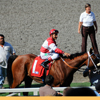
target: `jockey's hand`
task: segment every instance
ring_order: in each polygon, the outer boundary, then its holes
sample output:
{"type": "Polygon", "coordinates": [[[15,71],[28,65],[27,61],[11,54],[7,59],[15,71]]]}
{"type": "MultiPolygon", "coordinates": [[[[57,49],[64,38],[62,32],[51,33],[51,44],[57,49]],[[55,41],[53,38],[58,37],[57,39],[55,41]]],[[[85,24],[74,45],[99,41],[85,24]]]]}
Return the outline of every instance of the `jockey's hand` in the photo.
{"type": "Polygon", "coordinates": [[[65,52],[64,55],[68,57],[70,56],[70,54],[65,52]]]}

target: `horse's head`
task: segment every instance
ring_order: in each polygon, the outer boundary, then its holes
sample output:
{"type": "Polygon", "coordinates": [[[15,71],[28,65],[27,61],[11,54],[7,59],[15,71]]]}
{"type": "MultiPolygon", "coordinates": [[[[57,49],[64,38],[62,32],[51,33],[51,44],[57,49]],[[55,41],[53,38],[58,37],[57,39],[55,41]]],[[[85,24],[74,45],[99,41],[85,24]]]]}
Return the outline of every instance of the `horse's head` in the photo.
{"type": "Polygon", "coordinates": [[[90,52],[86,53],[88,54],[88,58],[86,62],[86,65],[90,68],[88,69],[93,69],[97,71],[99,71],[100,70],[100,66],[99,65],[98,67],[99,63],[100,60],[98,59],[97,58],[93,52],[93,49],[91,47],[90,52]]]}

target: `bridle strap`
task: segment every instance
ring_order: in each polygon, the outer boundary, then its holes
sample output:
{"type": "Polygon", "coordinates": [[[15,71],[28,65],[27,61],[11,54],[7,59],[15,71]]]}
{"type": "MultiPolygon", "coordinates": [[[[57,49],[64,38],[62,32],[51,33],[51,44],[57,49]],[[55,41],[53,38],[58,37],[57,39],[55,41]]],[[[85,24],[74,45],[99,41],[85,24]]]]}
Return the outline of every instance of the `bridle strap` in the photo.
{"type": "Polygon", "coordinates": [[[89,65],[89,61],[91,60],[97,71],[98,69],[96,65],[91,57],[93,54],[90,55],[89,51],[87,52],[88,54],[88,63],[87,68],[89,65]]]}
{"type": "Polygon", "coordinates": [[[69,67],[74,69],[78,69],[79,68],[75,67],[70,66],[61,56],[62,61],[69,67]]]}

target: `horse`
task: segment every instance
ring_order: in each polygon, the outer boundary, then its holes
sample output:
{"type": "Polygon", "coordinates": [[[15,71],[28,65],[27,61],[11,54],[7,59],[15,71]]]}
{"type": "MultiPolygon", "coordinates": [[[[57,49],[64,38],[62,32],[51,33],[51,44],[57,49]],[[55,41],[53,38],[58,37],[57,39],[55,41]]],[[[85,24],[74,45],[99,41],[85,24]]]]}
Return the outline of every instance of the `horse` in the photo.
{"type": "MultiPolygon", "coordinates": [[[[94,69],[96,65],[97,65],[99,61],[93,53],[91,48],[90,51],[87,53],[77,53],[73,54],[69,57],[60,57],[59,59],[55,60],[55,61],[52,65],[49,72],[49,75],[52,75],[54,78],[53,87],[63,87],[70,86],[71,83],[73,79],[73,74],[80,68],[84,65],[89,65],[87,66],[91,69],[94,69]]],[[[10,88],[14,88],[18,87],[21,83],[22,82],[24,81],[25,83],[25,87],[31,87],[32,80],[35,80],[36,82],[43,83],[43,82],[41,77],[37,77],[31,76],[31,70],[32,64],[34,60],[37,56],[38,55],[32,54],[24,54],[26,55],[22,55],[16,56],[18,55],[12,56],[10,57],[8,61],[7,73],[7,77],[10,88]]]]}

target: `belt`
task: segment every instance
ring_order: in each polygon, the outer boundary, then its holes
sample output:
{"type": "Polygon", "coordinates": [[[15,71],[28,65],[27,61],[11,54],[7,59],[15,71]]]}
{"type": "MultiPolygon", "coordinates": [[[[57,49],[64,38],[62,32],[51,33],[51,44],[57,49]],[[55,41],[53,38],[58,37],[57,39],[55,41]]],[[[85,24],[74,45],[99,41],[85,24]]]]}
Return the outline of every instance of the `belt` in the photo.
{"type": "Polygon", "coordinates": [[[94,26],[84,26],[82,27],[88,28],[92,28],[94,26]]]}

